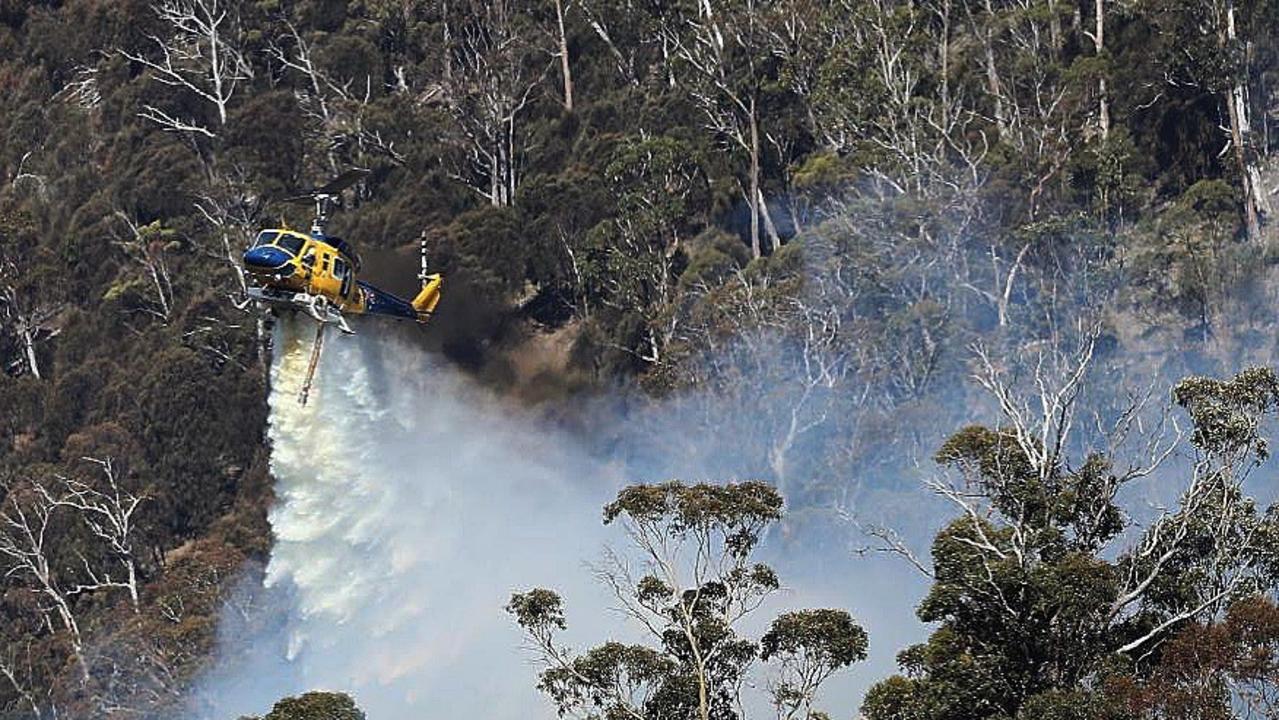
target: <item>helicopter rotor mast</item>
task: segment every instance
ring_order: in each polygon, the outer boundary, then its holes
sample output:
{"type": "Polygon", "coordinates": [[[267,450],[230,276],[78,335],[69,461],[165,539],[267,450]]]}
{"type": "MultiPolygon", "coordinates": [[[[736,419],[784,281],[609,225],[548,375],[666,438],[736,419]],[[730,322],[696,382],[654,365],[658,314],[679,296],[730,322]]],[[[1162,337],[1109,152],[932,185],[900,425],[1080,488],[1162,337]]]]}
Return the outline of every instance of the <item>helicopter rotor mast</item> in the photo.
{"type": "Polygon", "coordinates": [[[315,203],[315,215],[313,219],[310,231],[311,235],[319,237],[324,236],[329,217],[329,210],[338,199],[339,195],[333,194],[321,193],[317,193],[313,196],[315,203]]]}
{"type": "Polygon", "coordinates": [[[324,236],[331,208],[340,200],[342,191],[363,179],[371,173],[370,169],[360,168],[352,168],[345,171],[324,185],[314,188],[307,192],[285,198],[285,202],[315,202],[315,214],[311,228],[311,234],[315,236],[324,236]]]}

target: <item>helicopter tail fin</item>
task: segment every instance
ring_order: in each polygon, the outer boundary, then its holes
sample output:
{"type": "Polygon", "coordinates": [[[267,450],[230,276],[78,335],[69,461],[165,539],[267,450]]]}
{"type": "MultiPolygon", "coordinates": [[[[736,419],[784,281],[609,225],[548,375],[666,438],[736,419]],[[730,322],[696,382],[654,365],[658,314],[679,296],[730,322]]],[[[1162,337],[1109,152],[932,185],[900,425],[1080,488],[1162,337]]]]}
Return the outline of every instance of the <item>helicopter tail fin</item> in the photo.
{"type": "Polygon", "coordinates": [[[421,289],[411,302],[412,307],[417,314],[420,321],[424,321],[431,316],[440,299],[442,278],[439,273],[423,276],[423,284],[421,289]]]}

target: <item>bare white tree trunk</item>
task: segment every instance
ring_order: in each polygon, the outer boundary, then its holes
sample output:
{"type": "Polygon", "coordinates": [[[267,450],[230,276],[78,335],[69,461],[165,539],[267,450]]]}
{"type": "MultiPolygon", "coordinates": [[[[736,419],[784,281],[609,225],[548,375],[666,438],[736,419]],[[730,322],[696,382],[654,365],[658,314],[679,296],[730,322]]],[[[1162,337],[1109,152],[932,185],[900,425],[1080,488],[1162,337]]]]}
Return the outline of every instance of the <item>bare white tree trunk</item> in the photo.
{"type": "Polygon", "coordinates": [[[781,246],[781,239],[762,190],[758,190],[757,200],[760,210],[765,230],[769,238],[771,245],[771,251],[775,252],[781,246]]]}
{"type": "MultiPolygon", "coordinates": [[[[1246,228],[1249,241],[1257,242],[1261,239],[1260,220],[1260,209],[1266,205],[1264,193],[1256,183],[1259,173],[1249,158],[1248,146],[1249,124],[1246,100],[1245,71],[1241,71],[1234,82],[1223,94],[1228,111],[1230,140],[1243,192],[1246,228]]],[[[1238,42],[1236,23],[1236,10],[1233,0],[1227,0],[1225,11],[1225,28],[1223,45],[1229,48],[1238,42]]]]}
{"type": "MultiPolygon", "coordinates": [[[[1100,136],[1103,141],[1108,138],[1111,123],[1109,107],[1107,79],[1104,72],[1098,77],[1098,127],[1100,136]]],[[[1089,34],[1094,43],[1095,55],[1100,56],[1105,52],[1105,0],[1095,0],[1095,28],[1093,33],[1089,34]]]]}
{"type": "Polygon", "coordinates": [[[574,106],[573,97],[573,82],[564,20],[565,10],[563,0],[555,0],[555,6],[558,31],[558,52],[560,60],[563,85],[563,92],[564,98],[563,103],[566,110],[571,112],[574,106]]]}
{"type": "Polygon", "coordinates": [[[991,0],[985,0],[986,17],[981,22],[986,26],[980,33],[983,43],[987,87],[987,91],[994,104],[994,113],[997,130],[1001,138],[1005,135],[1008,129],[1008,116],[1005,108],[1004,95],[1000,80],[995,54],[995,32],[994,28],[996,21],[995,13],[991,0]]]}
{"type": "Polygon", "coordinates": [[[110,573],[99,573],[85,564],[89,582],[77,586],[75,592],[92,592],[105,589],[118,588],[128,590],[135,614],[140,611],[140,603],[137,564],[134,542],[136,531],[136,514],[141,505],[147,501],[148,497],[125,489],[111,459],[82,458],[99,466],[103,476],[99,483],[88,483],[69,478],[62,478],[66,491],[58,500],[58,505],[78,511],[81,520],[115,557],[125,574],[125,580],[114,580],[110,573]]]}
{"type": "Polygon", "coordinates": [[[19,330],[23,343],[28,363],[29,370],[34,378],[41,379],[37,356],[35,349],[35,334],[32,329],[26,323],[22,323],[19,330]]]}
{"type": "Polygon", "coordinates": [[[762,196],[759,179],[760,173],[760,144],[755,99],[753,96],[749,102],[749,109],[748,118],[750,142],[749,196],[748,203],[751,212],[750,233],[750,240],[752,253],[755,258],[761,257],[762,253],[760,234],[760,200],[762,196]]]}
{"type": "MultiPolygon", "coordinates": [[[[164,38],[152,35],[151,39],[158,51],[159,58],[119,49],[120,55],[151,70],[153,79],[159,83],[184,90],[213,105],[220,125],[225,125],[228,119],[228,108],[240,82],[252,78],[252,69],[239,49],[240,38],[236,19],[230,12],[236,5],[220,0],[162,0],[151,7],[159,18],[171,28],[173,34],[164,38]]],[[[146,105],[139,116],[154,122],[167,130],[214,137],[215,133],[195,120],[184,120],[152,105],[146,105]]]]}

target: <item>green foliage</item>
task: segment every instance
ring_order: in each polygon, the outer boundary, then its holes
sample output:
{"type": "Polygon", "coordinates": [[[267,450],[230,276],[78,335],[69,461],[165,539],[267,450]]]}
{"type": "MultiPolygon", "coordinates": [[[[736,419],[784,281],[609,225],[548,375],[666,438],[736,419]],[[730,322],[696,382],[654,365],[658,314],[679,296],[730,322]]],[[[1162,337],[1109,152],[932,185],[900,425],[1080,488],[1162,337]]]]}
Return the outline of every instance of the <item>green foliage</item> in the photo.
{"type": "MultiPolygon", "coordinates": [[[[1142,683],[1139,667],[1117,660],[1207,616],[1234,600],[1273,589],[1269,553],[1275,530],[1270,512],[1262,513],[1241,493],[1242,478],[1268,455],[1260,427],[1279,402],[1273,370],[1248,369],[1228,380],[1188,378],[1177,385],[1172,398],[1189,413],[1194,428],[1189,438],[1205,459],[1192,469],[1178,509],[1159,518],[1135,545],[1116,554],[1112,544],[1129,528],[1129,521],[1115,501],[1124,480],[1113,468],[1122,458],[1091,453],[1077,466],[1070,466],[1044,443],[1062,443],[1052,433],[1041,437],[1017,428],[967,427],[952,435],[937,454],[937,461],[959,472],[964,495],[954,495],[967,512],[939,533],[933,544],[933,586],[916,611],[921,620],[939,624],[926,643],[904,650],[898,658],[905,675],[880,682],[866,696],[862,711],[873,720],[975,717],[1124,718],[1118,692],[1099,693],[1096,678],[1108,676],[1117,688],[1142,683]]],[[[1225,709],[1224,693],[1206,705],[1225,709]]]]}
{"type": "Polygon", "coordinates": [[[765,564],[749,562],[763,529],[781,519],[782,498],[774,488],[759,482],[721,485],[670,483],[625,487],[604,510],[604,523],[624,523],[644,574],[633,576],[629,562],[616,555],[600,576],[619,598],[627,615],[649,630],[650,645],[609,641],[576,655],[558,644],[554,636],[567,627],[560,595],[542,588],[514,594],[507,608],[548,667],[540,675],[538,688],[552,700],[559,713],[608,718],[700,717],[733,720],[739,717],[740,697],[747,675],[757,659],[775,662],[782,676],[771,697],[776,707],[810,711],[818,688],[832,673],[866,658],[867,635],[843,610],[805,610],[781,614],[758,642],[742,635],[739,623],[781,586],[775,572],[765,564]]]}
{"type": "Polygon", "coordinates": [[[504,610],[513,615],[520,626],[530,630],[540,628],[564,630],[566,626],[562,606],[562,599],[555,592],[541,588],[537,588],[527,592],[514,594],[504,610]]]}
{"type": "Polygon", "coordinates": [[[1251,368],[1243,371],[1230,380],[1224,381],[1211,378],[1195,377],[1182,380],[1174,390],[1173,396],[1178,405],[1186,409],[1194,422],[1194,432],[1191,439],[1202,451],[1225,458],[1246,454],[1255,455],[1255,462],[1259,464],[1269,456],[1267,440],[1260,434],[1261,420],[1279,407],[1279,378],[1271,368],[1251,368]]]}
{"type": "Polygon", "coordinates": [[[865,631],[855,624],[848,613],[840,610],[805,610],[783,614],[774,620],[769,630],[761,639],[761,658],[767,660],[776,655],[810,655],[810,662],[835,668],[843,667],[866,658],[867,638],[865,631]]]}
{"type": "Polygon", "coordinates": [[[253,720],[366,720],[366,715],[360,711],[351,697],[342,693],[310,692],[297,697],[288,697],[277,702],[270,713],[262,718],[253,720]]]}
{"type": "Polygon", "coordinates": [[[781,518],[782,498],[774,488],[762,482],[749,482],[724,486],[704,484],[689,486],[676,482],[660,485],[635,485],[623,489],[615,500],[604,507],[604,523],[609,524],[624,515],[626,519],[642,526],[664,526],[674,538],[681,539],[688,534],[719,530],[731,538],[730,551],[736,556],[743,557],[752,551],[759,538],[757,530],[781,518]]]}
{"type": "MultiPolygon", "coordinates": [[[[0,472],[17,477],[70,462],[77,448],[122,455],[148,492],[146,581],[164,584],[167,556],[191,541],[226,546],[203,559],[265,552],[264,356],[252,320],[225,301],[239,289],[233,257],[259,226],[306,220],[305,211],[276,201],[351,165],[374,168],[333,225],[368,254],[407,247],[423,236],[449,284],[433,336],[445,354],[493,382],[519,382],[507,359],[533,327],[565,332],[569,371],[605,386],[632,380],[655,395],[690,403],[693,387],[730,407],[737,463],[780,488],[796,511],[848,496],[849,478],[891,467],[937,446],[929,427],[955,427],[967,402],[964,346],[979,340],[1010,348],[1044,342],[1066,308],[1104,308],[1114,342],[1177,349],[1200,337],[1256,359],[1274,349],[1266,268],[1274,249],[1243,238],[1247,165],[1261,169],[1276,132],[1271,113],[1277,52],[1274,3],[1174,0],[1104,5],[1106,48],[1093,47],[1094,8],[1045,1],[984,5],[814,2],[710,3],[563,3],[574,107],[564,106],[557,22],[548,3],[229,2],[226,48],[246,61],[222,118],[208,98],[145,65],[176,32],[146,0],[54,2],[0,2],[0,294],[0,472]],[[781,245],[751,257],[750,127],[756,126],[759,184],[781,245]],[[1239,161],[1223,147],[1229,95],[1238,88],[1252,122],[1239,161]],[[148,107],[207,131],[162,126],[148,107]],[[1098,119],[1100,100],[1108,101],[1109,130],[1098,119]]],[[[1121,530],[1110,459],[1097,454],[1046,474],[1027,467],[1001,427],[956,434],[940,457],[971,476],[1002,512],[1021,507],[1038,526],[1030,541],[1049,569],[1039,574],[1006,568],[1008,587],[1028,587],[1022,609],[1080,619],[1107,581],[1089,559],[1121,530]],[[1073,590],[1056,599],[1046,588],[1059,581],[1073,590]]],[[[617,500],[610,521],[666,526],[681,540],[715,525],[733,557],[746,557],[782,511],[760,487],[729,498],[713,488],[655,486],[617,500]]],[[[1196,445],[1210,454],[1263,458],[1266,447],[1251,419],[1271,398],[1263,377],[1237,385],[1188,382],[1177,399],[1196,419],[1196,445]]],[[[70,696],[66,645],[35,624],[36,684],[70,696]]],[[[971,528],[952,527],[938,551],[957,582],[972,582],[971,528]]],[[[661,668],[617,647],[591,663],[631,668],[648,683],[661,668]]],[[[940,650],[931,666],[996,685],[1002,666],[947,665],[940,650]]],[[[971,589],[934,597],[937,618],[981,598],[971,589]]],[[[732,581],[765,593],[777,579],[751,565],[732,581]]],[[[668,585],[643,582],[643,597],[673,607],[682,602],[668,585]]],[[[1045,716],[1066,716],[1085,701],[1066,694],[1041,707],[1045,716]]],[[[78,601],[94,629],[110,602],[78,601]]],[[[972,691],[957,680],[928,702],[972,691]]],[[[172,692],[138,688],[141,706],[172,692]]],[[[1193,582],[1160,589],[1175,603],[1193,582]]],[[[178,59],[184,65],[212,57],[202,49],[178,59]]],[[[0,625],[33,608],[0,610],[0,625]]],[[[999,630],[1032,637],[1034,624],[999,630]]],[[[18,702],[0,686],[0,709],[18,702]]]]}

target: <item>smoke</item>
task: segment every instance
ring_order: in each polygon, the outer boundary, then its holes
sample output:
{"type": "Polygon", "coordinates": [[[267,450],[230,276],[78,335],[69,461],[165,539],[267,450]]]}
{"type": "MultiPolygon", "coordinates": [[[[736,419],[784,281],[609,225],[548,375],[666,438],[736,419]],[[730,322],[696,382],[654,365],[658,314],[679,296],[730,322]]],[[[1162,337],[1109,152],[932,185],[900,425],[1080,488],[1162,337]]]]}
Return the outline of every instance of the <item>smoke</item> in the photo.
{"type": "MultiPolygon", "coordinates": [[[[310,323],[277,325],[270,426],[277,501],[269,516],[276,540],[256,609],[227,612],[219,666],[200,681],[190,715],[220,720],[265,712],[280,697],[317,689],[350,692],[373,719],[440,718],[479,713],[491,718],[553,717],[553,707],[535,691],[537,669],[521,646],[520,632],[502,608],[513,591],[544,585],[562,592],[568,609],[568,643],[579,650],[608,639],[636,639],[586,567],[607,543],[623,544],[623,537],[600,524],[600,508],[627,482],[765,477],[778,483],[788,501],[788,519],[760,550],[790,588],[759,615],[759,623],[785,607],[848,608],[870,632],[870,659],[834,677],[818,705],[838,716],[854,715],[864,689],[895,670],[895,655],[927,632],[913,615],[927,582],[904,562],[888,555],[855,558],[851,551],[869,541],[829,508],[849,509],[861,520],[893,526],[921,557],[933,532],[954,511],[925,493],[919,480],[936,469],[927,457],[947,434],[966,423],[993,421],[990,400],[967,379],[971,336],[930,338],[933,306],[975,315],[954,287],[946,304],[935,299],[958,280],[937,277],[924,284],[934,293],[889,318],[885,337],[833,342],[832,352],[853,351],[871,371],[842,385],[806,385],[799,370],[811,366],[808,350],[756,337],[726,341],[704,363],[702,389],[657,402],[617,394],[579,404],[571,413],[583,426],[571,432],[491,393],[381,325],[368,324],[356,337],[330,337],[308,407],[295,402],[310,350],[310,323]],[[906,387],[920,368],[938,368],[926,391],[873,402],[878,386],[906,387]],[[784,469],[770,453],[795,425],[805,429],[786,446],[784,469]]],[[[1274,354],[1270,343],[1245,354],[1146,337],[1116,312],[1113,332],[1099,344],[1080,418],[1111,418],[1130,400],[1122,390],[1150,388],[1157,413],[1174,379],[1192,371],[1225,374],[1274,354]]],[[[1176,499],[1178,467],[1128,492],[1135,516],[1176,499]]],[[[993,347],[999,361],[1033,369],[1041,347],[1034,321],[1013,319],[1029,328],[1027,337],[993,347]]],[[[1101,304],[1083,290],[1063,296],[1044,334],[1045,339],[1101,304]]],[[[1078,286],[1074,276],[1038,281],[1043,288],[1078,286]]],[[[1082,456],[1094,439],[1085,434],[1071,456],[1082,456]]],[[[935,263],[922,263],[918,273],[940,273],[935,263]]],[[[821,309],[827,296],[804,298],[821,309]]]]}
{"type": "Polygon", "coordinates": [[[260,649],[258,667],[231,668],[210,679],[203,694],[214,701],[209,716],[226,717],[266,710],[279,697],[315,688],[352,692],[373,718],[452,717],[482,709],[492,717],[515,717],[537,700],[517,646],[520,638],[501,610],[511,590],[539,583],[583,585],[582,550],[597,542],[598,509],[611,487],[563,438],[545,429],[532,430],[514,409],[501,405],[407,344],[367,328],[355,337],[328,338],[311,400],[304,408],[295,399],[309,356],[310,327],[284,321],[278,325],[269,428],[277,501],[269,516],[276,540],[264,583],[285,605],[284,620],[261,636],[240,640],[260,649]]]}
{"type": "MultiPolygon", "coordinates": [[[[310,356],[310,323],[278,323],[269,428],[277,499],[269,518],[276,538],[255,625],[247,628],[239,612],[226,614],[219,666],[198,684],[191,715],[221,719],[266,712],[278,698],[311,690],[348,691],[373,719],[458,717],[479,714],[489,718],[553,717],[553,708],[535,691],[536,671],[517,628],[502,609],[511,592],[535,586],[555,587],[566,599],[570,645],[580,649],[607,639],[638,640],[617,614],[585,563],[597,559],[605,543],[623,540],[600,523],[600,509],[625,482],[659,479],[680,461],[666,457],[662,468],[638,467],[625,432],[603,453],[599,442],[556,429],[483,390],[402,339],[368,325],[355,337],[329,337],[310,401],[304,408],[295,399],[310,356]]],[[[829,709],[851,715],[865,686],[890,671],[893,653],[923,632],[907,613],[920,593],[896,563],[857,564],[844,552],[812,554],[775,536],[763,550],[793,586],[773,608],[809,606],[848,607],[872,632],[873,661],[846,674],[827,695],[829,709]]],[[[690,458],[678,476],[689,481],[703,478],[704,461],[690,458]]],[[[733,444],[744,439],[705,437],[702,446],[733,444]]],[[[679,434],[674,414],[663,432],[679,434]]]]}

